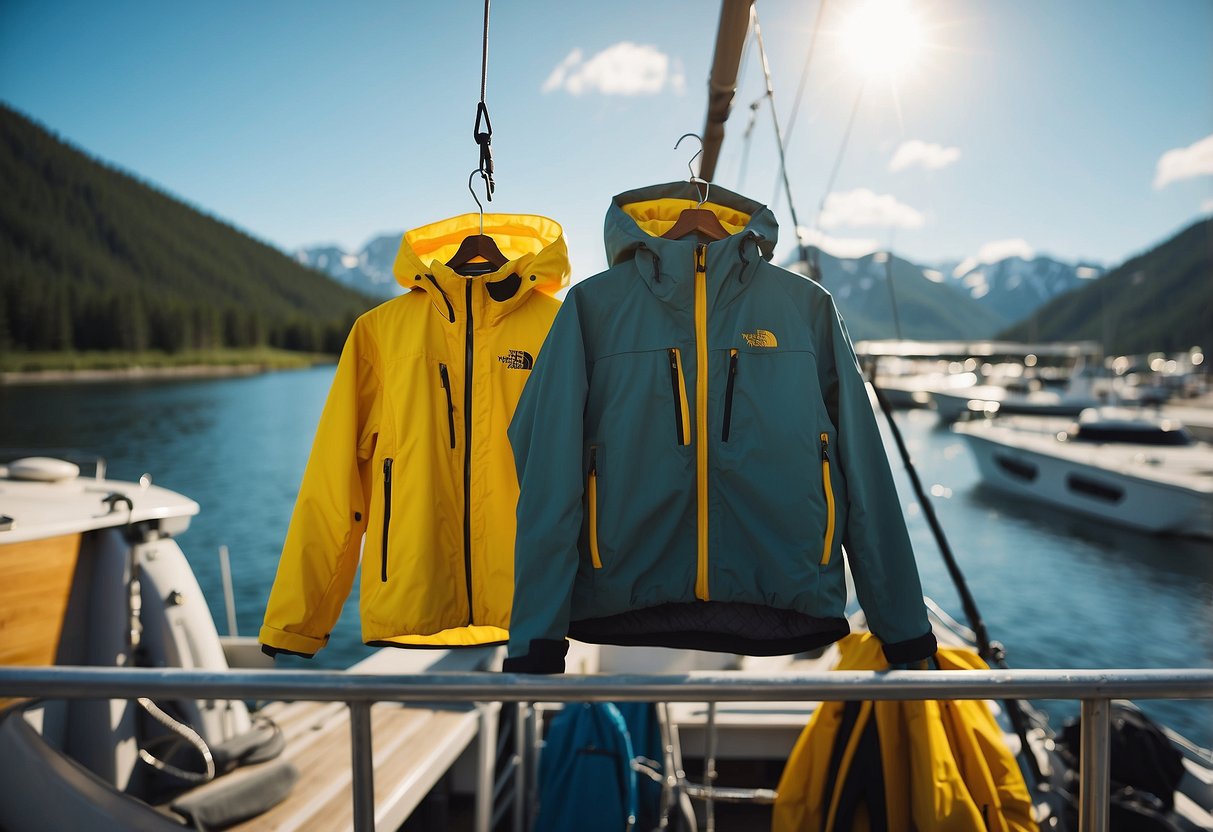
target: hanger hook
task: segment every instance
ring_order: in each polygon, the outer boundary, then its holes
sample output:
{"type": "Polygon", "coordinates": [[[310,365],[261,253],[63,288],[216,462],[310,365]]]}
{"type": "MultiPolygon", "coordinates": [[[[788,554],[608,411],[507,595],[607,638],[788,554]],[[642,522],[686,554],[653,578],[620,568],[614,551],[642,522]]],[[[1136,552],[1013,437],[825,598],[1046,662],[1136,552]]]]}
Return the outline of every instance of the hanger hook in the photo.
{"type": "MultiPolygon", "coordinates": [[[[477,206],[479,212],[480,226],[480,234],[483,235],[484,231],[484,210],[482,204],[473,187],[473,178],[478,175],[485,176],[484,171],[479,167],[473,170],[468,179],[468,189],[477,206]]],[[[488,186],[486,181],[486,191],[488,186]]]]}
{"type": "Polygon", "coordinates": [[[697,185],[701,184],[704,186],[701,192],[702,196],[696,207],[700,207],[707,201],[710,188],[710,183],[706,180],[698,176],[692,166],[697,158],[701,156],[703,152],[703,140],[697,133],[689,132],[682,135],[675,143],[674,148],[676,151],[683,140],[689,137],[693,137],[699,142],[700,146],[699,150],[691,157],[687,164],[688,169],[690,173],[689,181],[697,185]]]}

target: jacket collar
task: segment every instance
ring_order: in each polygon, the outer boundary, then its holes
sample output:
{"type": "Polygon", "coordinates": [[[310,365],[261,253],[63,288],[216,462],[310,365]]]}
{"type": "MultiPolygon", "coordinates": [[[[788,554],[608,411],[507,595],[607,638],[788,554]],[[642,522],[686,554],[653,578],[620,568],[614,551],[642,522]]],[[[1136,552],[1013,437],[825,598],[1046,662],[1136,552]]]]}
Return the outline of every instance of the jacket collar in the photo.
{"type": "MultiPolygon", "coordinates": [[[[671,228],[685,208],[695,208],[700,197],[697,187],[691,182],[676,182],[631,190],[615,197],[607,213],[605,235],[608,260],[612,266],[630,261],[635,262],[639,274],[659,299],[679,303],[684,301],[694,278],[695,249],[699,241],[692,238],[671,241],[660,236],[671,228]]],[[[710,200],[699,207],[712,211],[730,235],[722,240],[709,242],[706,249],[709,298],[727,300],[741,290],[753,271],[759,258],[771,260],[778,231],[773,213],[760,203],[717,186],[712,186],[709,193],[710,200]]]]}
{"type": "Polygon", "coordinates": [[[468,284],[470,280],[473,321],[493,321],[515,309],[535,290],[551,295],[568,284],[570,270],[566,245],[560,224],[543,216],[484,213],[484,234],[492,237],[508,260],[507,264],[492,273],[468,277],[458,274],[445,265],[467,236],[480,233],[480,213],[469,213],[419,227],[404,234],[393,268],[394,277],[407,289],[426,292],[436,312],[452,323],[461,318],[467,310],[468,284]]]}

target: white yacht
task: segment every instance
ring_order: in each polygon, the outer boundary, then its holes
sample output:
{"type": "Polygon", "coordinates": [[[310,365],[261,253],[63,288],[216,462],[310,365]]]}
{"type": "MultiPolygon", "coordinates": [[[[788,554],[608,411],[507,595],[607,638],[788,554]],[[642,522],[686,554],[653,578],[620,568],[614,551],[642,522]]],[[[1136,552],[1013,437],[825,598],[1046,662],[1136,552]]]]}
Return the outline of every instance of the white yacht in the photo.
{"type": "Polygon", "coordinates": [[[952,429],[963,436],[974,456],[984,483],[998,490],[1149,533],[1213,538],[1213,446],[1195,441],[1180,423],[1132,412],[1105,408],[1084,410],[1077,421],[1061,426],[1051,421],[994,419],[959,422],[952,429]]]}

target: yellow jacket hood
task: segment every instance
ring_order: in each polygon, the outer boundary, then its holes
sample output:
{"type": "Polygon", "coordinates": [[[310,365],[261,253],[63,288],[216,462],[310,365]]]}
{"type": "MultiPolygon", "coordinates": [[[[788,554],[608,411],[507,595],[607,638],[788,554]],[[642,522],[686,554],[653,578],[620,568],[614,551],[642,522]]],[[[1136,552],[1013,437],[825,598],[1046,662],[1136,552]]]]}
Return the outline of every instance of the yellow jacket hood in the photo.
{"type": "MultiPolygon", "coordinates": [[[[502,294],[509,293],[497,311],[507,312],[531,291],[536,290],[551,295],[568,285],[570,270],[566,243],[559,222],[538,215],[487,213],[483,215],[483,233],[492,238],[508,261],[504,266],[485,276],[486,283],[500,286],[502,294]]],[[[446,283],[458,283],[464,279],[454,274],[445,264],[468,236],[481,233],[481,214],[468,213],[422,226],[404,233],[393,267],[393,273],[400,285],[411,290],[421,289],[429,293],[440,312],[445,311],[445,300],[442,296],[446,283]]]]}

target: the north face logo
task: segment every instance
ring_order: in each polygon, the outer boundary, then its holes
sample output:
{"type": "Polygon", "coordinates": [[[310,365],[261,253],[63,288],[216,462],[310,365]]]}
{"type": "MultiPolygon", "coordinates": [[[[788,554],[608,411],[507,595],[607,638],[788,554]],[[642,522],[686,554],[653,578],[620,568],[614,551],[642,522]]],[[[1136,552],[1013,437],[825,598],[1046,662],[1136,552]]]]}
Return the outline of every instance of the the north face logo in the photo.
{"type": "Polygon", "coordinates": [[[742,337],[750,347],[756,347],[773,348],[778,346],[778,342],[776,337],[772,332],[765,330],[759,329],[754,332],[743,332],[742,337]]]}
{"type": "Polygon", "coordinates": [[[527,351],[510,349],[507,354],[498,356],[498,360],[510,369],[529,370],[533,368],[534,359],[527,351]]]}

